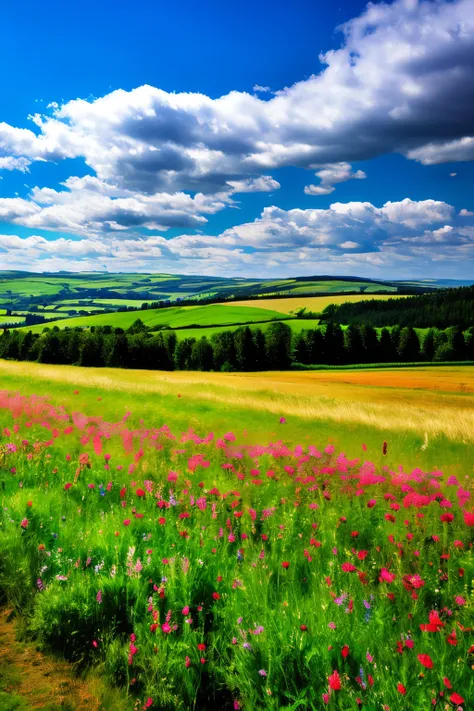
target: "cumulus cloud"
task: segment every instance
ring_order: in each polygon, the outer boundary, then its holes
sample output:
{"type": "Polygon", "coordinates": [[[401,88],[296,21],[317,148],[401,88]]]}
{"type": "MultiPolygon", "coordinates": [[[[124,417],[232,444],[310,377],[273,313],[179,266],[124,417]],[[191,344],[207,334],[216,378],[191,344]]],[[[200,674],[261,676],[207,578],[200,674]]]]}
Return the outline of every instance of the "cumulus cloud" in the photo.
{"type": "MultiPolygon", "coordinates": [[[[391,3],[370,3],[361,15],[342,26],[343,39],[340,47],[322,54],[323,71],[267,97],[235,91],[216,99],[197,93],[169,93],[149,85],[129,91],[118,90],[93,100],[77,99],[51,108],[48,115],[34,115],[35,131],[0,124],[0,155],[36,160],[82,157],[100,179],[122,188],[148,193],[184,191],[221,192],[229,182],[258,177],[262,172],[289,165],[306,168],[364,160],[394,151],[426,164],[474,159],[474,62],[474,3],[470,0],[396,0],[391,3]]],[[[334,183],[327,183],[321,187],[327,191],[334,183]]],[[[258,94],[268,87],[255,86],[258,94]]],[[[322,194],[313,188],[310,194],[322,194]]]]}
{"type": "Polygon", "coordinates": [[[89,236],[82,239],[64,239],[48,240],[41,236],[20,237],[13,235],[0,235],[0,264],[3,253],[8,254],[9,268],[32,266],[36,269],[89,269],[97,259],[110,270],[145,271],[178,270],[183,273],[250,275],[263,273],[278,276],[317,273],[360,273],[374,276],[401,275],[426,276],[427,267],[442,262],[438,276],[472,276],[474,265],[474,220],[461,220],[450,205],[430,200],[415,202],[407,199],[397,203],[389,202],[379,207],[367,202],[334,203],[327,209],[295,209],[286,211],[274,206],[265,208],[258,219],[226,230],[219,235],[197,234],[183,234],[169,238],[163,235],[143,237],[110,233],[105,236],[89,236]]]}
{"type": "Polygon", "coordinates": [[[29,171],[28,167],[32,162],[26,158],[22,157],[5,156],[1,157],[0,155],[0,170],[6,170],[10,171],[17,170],[24,173],[30,172],[29,171]]]}
{"type": "Polygon", "coordinates": [[[365,172],[361,170],[353,171],[351,164],[344,162],[340,162],[335,164],[329,164],[321,167],[315,174],[321,181],[319,185],[309,185],[304,188],[304,192],[309,195],[322,195],[331,194],[335,189],[334,185],[340,183],[353,179],[364,179],[367,177],[365,172]]]}
{"type": "Polygon", "coordinates": [[[198,193],[193,197],[186,193],[157,193],[150,195],[137,193],[116,187],[92,176],[82,178],[72,177],[62,183],[66,190],[34,187],[29,198],[0,198],[0,219],[36,229],[54,230],[82,235],[86,235],[141,228],[152,230],[165,231],[171,227],[192,228],[203,226],[207,221],[206,215],[214,214],[233,202],[231,192],[209,195],[198,193]]]}
{"type": "Polygon", "coordinates": [[[274,179],[270,176],[261,176],[258,178],[252,178],[236,181],[228,181],[228,184],[232,189],[236,193],[271,192],[280,189],[281,186],[279,182],[274,179]]]}

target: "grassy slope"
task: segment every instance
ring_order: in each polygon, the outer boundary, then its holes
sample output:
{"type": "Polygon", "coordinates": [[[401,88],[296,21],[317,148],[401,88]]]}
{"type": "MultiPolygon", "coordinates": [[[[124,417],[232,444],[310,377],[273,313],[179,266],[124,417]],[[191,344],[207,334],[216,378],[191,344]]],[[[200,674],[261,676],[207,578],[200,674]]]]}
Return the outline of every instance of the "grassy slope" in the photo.
{"type": "MultiPolygon", "coordinates": [[[[197,324],[203,325],[230,324],[274,319],[279,315],[286,318],[286,315],[262,308],[246,306],[237,306],[225,308],[220,304],[204,306],[172,307],[161,309],[153,309],[137,312],[118,312],[85,317],[75,317],[61,320],[57,324],[60,328],[77,326],[84,327],[110,325],[114,327],[121,327],[125,329],[131,326],[134,321],[139,318],[148,326],[166,325],[175,328],[190,326],[197,324]]],[[[27,329],[36,332],[42,332],[44,325],[40,325],[27,329]]]]}
{"type": "Polygon", "coordinates": [[[213,429],[220,434],[230,429],[254,442],[269,441],[283,437],[285,441],[323,445],[330,441],[343,448],[350,456],[360,456],[362,442],[369,446],[368,457],[376,460],[383,440],[389,443],[389,455],[385,464],[445,468],[446,472],[465,475],[472,474],[472,452],[474,441],[474,366],[361,371],[280,372],[243,374],[139,371],[107,369],[93,369],[0,361],[0,380],[2,389],[47,396],[49,400],[63,403],[68,408],[115,419],[123,413],[132,411],[132,422],[142,417],[153,425],[186,429],[192,425],[201,434],[213,429]],[[289,420],[284,427],[278,424],[281,414],[289,420]]]}

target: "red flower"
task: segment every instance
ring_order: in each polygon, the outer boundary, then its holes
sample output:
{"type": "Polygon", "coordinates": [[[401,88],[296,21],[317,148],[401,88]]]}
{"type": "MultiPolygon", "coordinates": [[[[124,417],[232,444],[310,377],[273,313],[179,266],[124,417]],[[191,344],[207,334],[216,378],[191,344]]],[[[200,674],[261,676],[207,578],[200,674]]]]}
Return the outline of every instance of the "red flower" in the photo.
{"type": "Polygon", "coordinates": [[[352,564],[348,562],[341,564],[341,568],[343,572],[354,572],[356,569],[356,567],[352,564]]]}
{"type": "Polygon", "coordinates": [[[469,511],[464,511],[464,523],[468,526],[474,526],[474,513],[468,512],[469,511]]]}
{"type": "Polygon", "coordinates": [[[406,693],[406,688],[400,683],[398,683],[397,688],[397,690],[400,694],[405,695],[406,693]]]}
{"type": "Polygon", "coordinates": [[[167,520],[163,517],[161,517],[158,519],[158,523],[161,525],[165,525],[166,521],[167,520]]]}
{"type": "Polygon", "coordinates": [[[304,624],[303,623],[300,627],[300,630],[304,632],[307,631],[307,626],[304,624]]]}
{"type": "Polygon", "coordinates": [[[443,513],[440,517],[441,522],[451,523],[454,519],[454,515],[451,513],[443,513]]]}
{"type": "Polygon", "coordinates": [[[429,613],[429,624],[420,624],[421,631],[432,632],[437,632],[441,630],[445,625],[441,620],[437,611],[434,610],[429,613]]]}
{"type": "Polygon", "coordinates": [[[447,638],[447,641],[450,645],[455,646],[457,645],[458,641],[456,636],[456,632],[453,630],[449,635],[447,638]]]}
{"type": "Polygon", "coordinates": [[[458,693],[454,692],[450,697],[450,701],[455,704],[461,704],[464,702],[464,698],[460,695],[458,693]]]}
{"type": "Polygon", "coordinates": [[[443,680],[443,682],[446,688],[450,689],[452,688],[450,680],[446,677],[444,677],[443,680]]]}
{"type": "Polygon", "coordinates": [[[433,668],[433,663],[429,655],[425,654],[418,654],[417,657],[420,663],[423,666],[429,669],[433,668]]]}
{"type": "Polygon", "coordinates": [[[341,654],[344,659],[347,658],[350,652],[348,645],[344,645],[341,651],[341,654]]]}
{"type": "Polygon", "coordinates": [[[284,569],[288,569],[290,565],[290,563],[286,561],[284,561],[283,563],[282,561],[282,566],[284,569]]]}
{"type": "Polygon", "coordinates": [[[328,677],[329,687],[333,690],[339,690],[341,689],[341,685],[340,676],[337,670],[334,670],[332,674],[328,677]]]}
{"type": "Polygon", "coordinates": [[[144,497],[146,494],[146,492],[141,488],[137,488],[135,494],[139,497],[144,497]]]}
{"type": "Polygon", "coordinates": [[[221,596],[220,595],[218,592],[213,592],[212,596],[215,601],[219,600],[221,596]]]}
{"type": "Polygon", "coordinates": [[[202,643],[201,643],[197,645],[197,649],[200,651],[205,651],[206,647],[206,644],[202,643]]]}

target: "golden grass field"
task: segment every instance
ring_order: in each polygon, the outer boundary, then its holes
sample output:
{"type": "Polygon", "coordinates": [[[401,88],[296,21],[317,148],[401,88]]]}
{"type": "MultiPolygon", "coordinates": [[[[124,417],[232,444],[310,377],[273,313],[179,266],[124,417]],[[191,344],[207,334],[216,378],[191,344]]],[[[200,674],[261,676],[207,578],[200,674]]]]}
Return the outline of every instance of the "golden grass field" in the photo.
{"type": "Polygon", "coordinates": [[[350,302],[356,302],[370,300],[385,300],[396,297],[399,298],[405,298],[398,294],[369,294],[364,294],[346,295],[342,294],[330,296],[298,296],[286,298],[263,299],[259,298],[251,300],[223,302],[224,305],[239,306],[252,306],[289,314],[305,306],[310,311],[317,313],[321,312],[325,307],[331,304],[340,304],[350,302]]]}
{"type": "Polygon", "coordinates": [[[33,383],[37,393],[47,396],[55,384],[99,389],[111,394],[181,395],[190,412],[204,402],[215,409],[218,417],[232,407],[247,412],[250,420],[253,412],[264,412],[315,420],[368,426],[377,429],[390,429],[429,437],[443,435],[454,442],[474,443],[474,366],[453,366],[365,370],[241,373],[223,373],[140,371],[113,369],[86,368],[0,361],[0,388],[10,389],[18,383],[33,383]]]}

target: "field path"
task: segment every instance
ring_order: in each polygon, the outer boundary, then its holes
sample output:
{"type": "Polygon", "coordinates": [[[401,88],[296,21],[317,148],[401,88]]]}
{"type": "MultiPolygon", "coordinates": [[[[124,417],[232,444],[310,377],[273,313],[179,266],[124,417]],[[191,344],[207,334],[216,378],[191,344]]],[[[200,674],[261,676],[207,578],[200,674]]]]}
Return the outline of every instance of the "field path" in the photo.
{"type": "Polygon", "coordinates": [[[90,690],[87,683],[75,677],[71,666],[46,655],[37,650],[34,644],[18,642],[16,638],[16,623],[8,610],[0,610],[0,711],[43,709],[54,711],[66,708],[70,711],[99,711],[102,707],[98,699],[90,690]]]}

